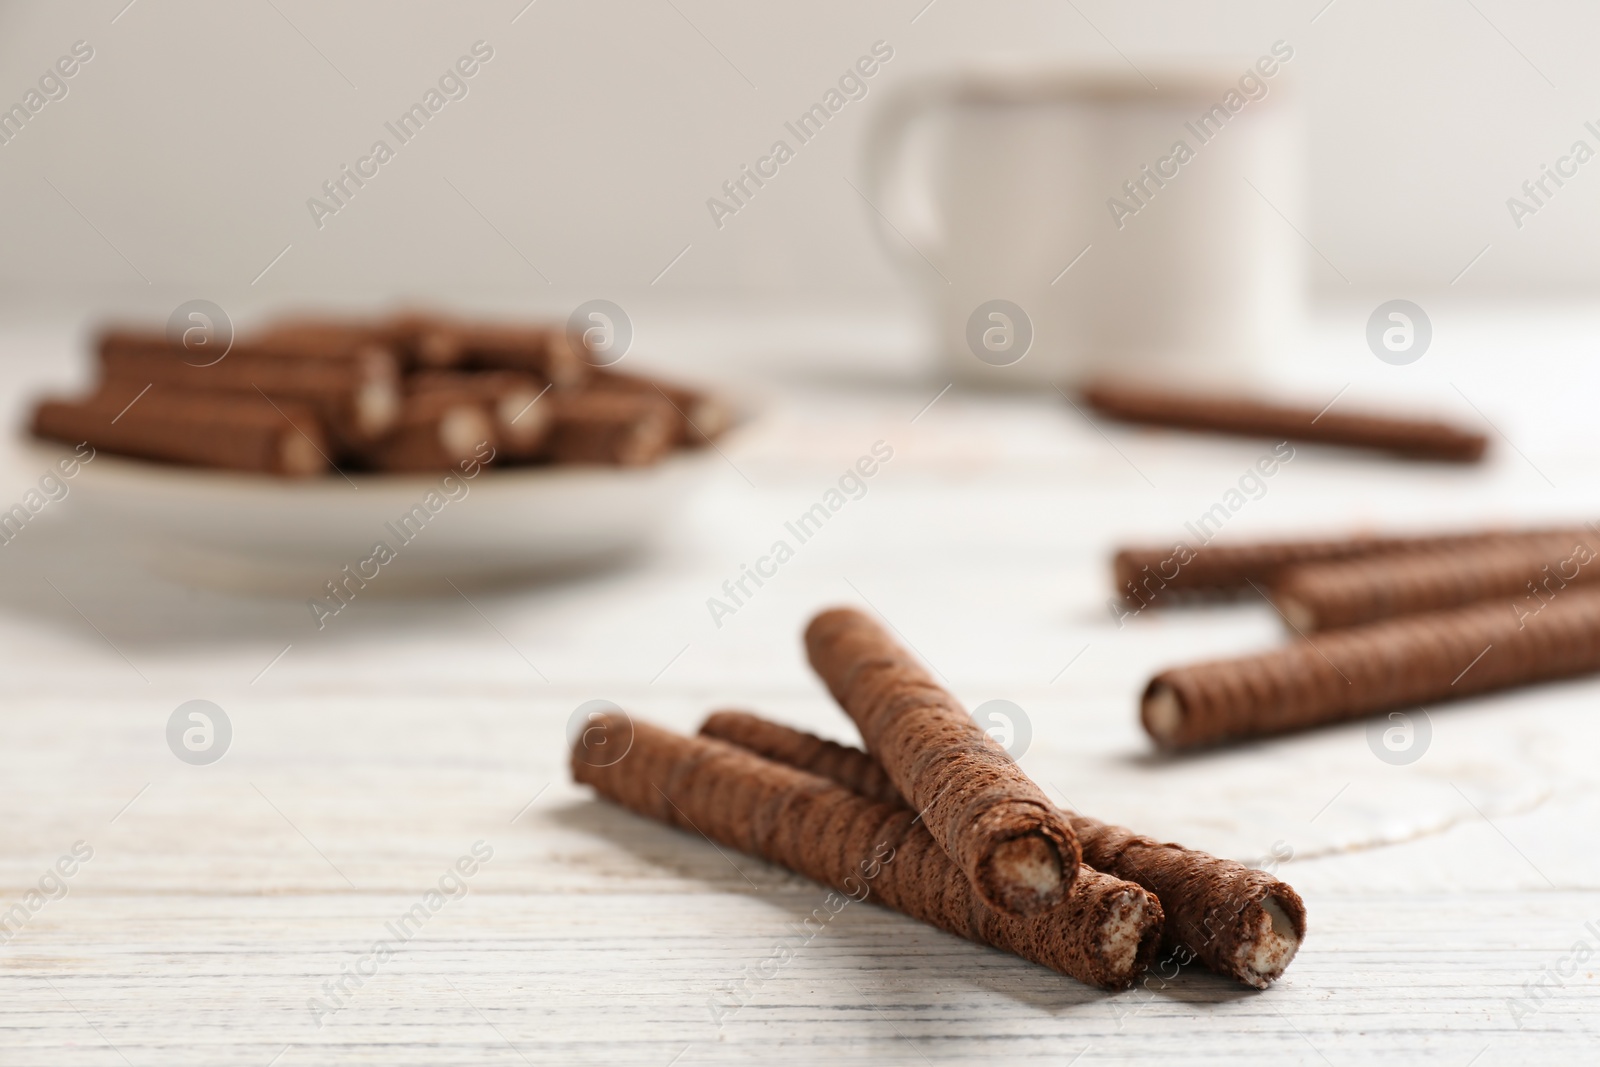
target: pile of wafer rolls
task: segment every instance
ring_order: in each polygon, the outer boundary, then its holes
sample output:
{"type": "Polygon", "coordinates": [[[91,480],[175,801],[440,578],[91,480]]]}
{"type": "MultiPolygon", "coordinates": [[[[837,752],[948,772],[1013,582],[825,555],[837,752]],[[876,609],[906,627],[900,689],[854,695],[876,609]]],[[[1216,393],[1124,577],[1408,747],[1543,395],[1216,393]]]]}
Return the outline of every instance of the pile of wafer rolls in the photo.
{"type": "Polygon", "coordinates": [[[1249,656],[1172,668],[1155,675],[1141,700],[1141,723],[1159,746],[1172,749],[1192,748],[1292,731],[1338,721],[1600,671],[1600,526],[1589,524],[1521,530],[1492,530],[1417,536],[1370,537],[1122,550],[1114,562],[1122,599],[1135,610],[1176,601],[1178,593],[1225,594],[1253,589],[1273,602],[1292,635],[1285,646],[1249,656]]]}
{"type": "Polygon", "coordinates": [[[1284,974],[1306,933],[1305,907],[1293,888],[1264,872],[1057,808],[954,699],[873,618],[853,609],[833,609],[814,617],[804,635],[809,661],[860,731],[867,750],[843,746],[742,711],[716,711],[691,738],[616,713],[593,716],[573,745],[573,778],[627,809],[794,870],[829,887],[839,904],[870,900],[962,937],[1009,952],[1089,984],[1115,991],[1132,985],[1162,953],[1181,964],[1193,963],[1262,989],[1284,974]]]}
{"type": "Polygon", "coordinates": [[[598,464],[633,467],[655,463],[676,448],[705,446],[731,425],[731,409],[710,393],[604,367],[581,339],[558,326],[493,324],[405,313],[377,321],[323,319],[282,321],[232,343],[222,356],[203,355],[159,330],[108,329],[98,337],[98,379],[87,397],[45,399],[33,409],[34,435],[147,460],[309,478],[344,470],[399,472],[448,471],[461,465],[598,464]]]}
{"type": "Polygon", "coordinates": [[[1083,388],[1082,399],[1093,409],[1121,421],[1179,429],[1370,449],[1405,458],[1472,464],[1483,459],[1488,443],[1486,435],[1432,419],[1365,412],[1350,412],[1322,407],[1277,403],[1251,397],[1171,389],[1127,381],[1102,380],[1083,388]]]}

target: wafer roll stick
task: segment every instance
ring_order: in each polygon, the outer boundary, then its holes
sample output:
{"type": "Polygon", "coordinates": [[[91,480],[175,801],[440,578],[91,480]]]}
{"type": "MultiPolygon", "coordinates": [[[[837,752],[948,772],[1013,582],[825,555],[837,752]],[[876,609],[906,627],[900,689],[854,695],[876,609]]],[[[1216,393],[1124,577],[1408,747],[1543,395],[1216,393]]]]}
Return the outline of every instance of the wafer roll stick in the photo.
{"type": "Polygon", "coordinates": [[[510,458],[527,459],[540,455],[551,428],[550,408],[538,402],[548,386],[533,376],[516,372],[478,372],[470,373],[427,371],[410,375],[406,380],[407,393],[411,395],[438,393],[483,406],[493,417],[496,438],[501,452],[510,458]]]}
{"type": "Polygon", "coordinates": [[[827,778],[873,801],[906,807],[904,798],[889,780],[881,765],[867,752],[771,721],[751,713],[737,710],[722,710],[711,713],[701,725],[700,733],[741,747],[765,758],[827,778]]]}
{"type": "Polygon", "coordinates": [[[200,367],[187,362],[191,353],[170,344],[164,335],[112,331],[100,337],[100,355],[104,381],[134,385],[136,389],[148,384],[192,391],[225,392],[302,403],[316,410],[328,433],[339,443],[355,446],[378,439],[394,425],[400,411],[398,365],[394,352],[379,344],[312,344],[307,342],[235,343],[223,358],[200,367]]]}
{"type": "Polygon", "coordinates": [[[1216,595],[1249,591],[1251,583],[1264,586],[1272,584],[1284,568],[1301,564],[1366,557],[1385,553],[1442,550],[1489,544],[1538,542],[1585,536],[1584,527],[1574,526],[1522,530],[1483,530],[1466,533],[1399,536],[1367,536],[1195,545],[1180,543],[1165,547],[1140,547],[1119,549],[1112,563],[1117,592],[1132,606],[1146,606],[1176,599],[1175,594],[1216,595]]]}
{"type": "Polygon", "coordinates": [[[1363,624],[1387,618],[1450,608],[1492,599],[1508,603],[1517,614],[1535,614],[1566,587],[1600,582],[1600,566],[1592,566],[1600,552],[1600,537],[1590,530],[1585,538],[1557,535],[1547,540],[1533,540],[1371,556],[1351,560],[1295,566],[1281,570],[1273,583],[1272,598],[1290,626],[1305,632],[1363,624]]]}
{"type": "Polygon", "coordinates": [[[497,441],[493,420],[482,403],[450,392],[429,392],[410,395],[406,398],[398,425],[388,436],[361,451],[363,465],[376,470],[398,472],[453,471],[461,463],[471,461],[485,462],[494,457],[497,441]]]}
{"type": "Polygon", "coordinates": [[[1127,987],[1149,965],[1161,939],[1161,904],[1140,886],[1091,871],[1082,872],[1060,908],[1047,915],[1018,920],[987,907],[909,809],[875,803],[839,785],[713,739],[681,736],[644,723],[607,715],[594,720],[577,741],[571,764],[574,779],[630,810],[785,867],[831,887],[840,897],[829,896],[829,910],[843,909],[848,899],[871,900],[964,938],[1000,948],[1084,982],[1113,990],[1127,987]],[[615,761],[605,747],[623,736],[632,738],[625,757],[615,761]]]}
{"type": "Polygon", "coordinates": [[[833,609],[814,617],[804,638],[810,663],[851,718],[896,788],[924,817],[931,833],[990,906],[1016,917],[1046,912],[1062,902],[1078,866],[1079,850],[1073,831],[1041,791],[943,688],[869,616],[851,609],[833,609]]]}
{"type": "Polygon", "coordinates": [[[676,417],[669,403],[658,397],[581,391],[550,393],[540,405],[548,404],[551,424],[544,451],[555,462],[640,466],[655,462],[670,450],[676,436],[676,417]]]}
{"type": "Polygon", "coordinates": [[[1125,421],[1183,429],[1376,449],[1410,458],[1469,463],[1480,461],[1487,446],[1487,436],[1433,420],[1364,414],[1280,404],[1240,396],[1214,395],[1169,390],[1135,383],[1106,381],[1089,385],[1082,396],[1095,410],[1125,421]]]}
{"type": "Polygon", "coordinates": [[[436,320],[420,328],[415,335],[415,354],[420,365],[440,369],[488,369],[511,370],[534,374],[560,388],[578,385],[587,378],[593,360],[582,344],[558,327],[530,327],[470,324],[436,320]]]}
{"type": "Polygon", "coordinates": [[[1141,717],[1146,731],[1163,748],[1182,749],[1289,731],[1381,712],[1600,670],[1600,588],[1567,589],[1532,617],[1520,618],[1505,603],[1489,602],[1327,632],[1266,653],[1165,670],[1151,680],[1142,698],[1141,717]]]}
{"type": "MultiPolygon", "coordinates": [[[[1256,988],[1264,988],[1283,974],[1305,937],[1305,906],[1293,888],[1266,873],[1172,843],[1161,843],[1123,828],[1069,812],[1062,812],[1077,833],[1086,867],[1080,869],[1080,881],[1090,869],[1138,884],[1156,895],[1165,915],[1162,950],[1182,962],[1196,960],[1212,971],[1230,976],[1256,988]]],[[[709,716],[699,731],[770,759],[824,777],[879,803],[905,806],[878,763],[867,753],[739,711],[719,711],[709,716]]]]}
{"type": "Polygon", "coordinates": [[[156,385],[140,396],[140,387],[120,388],[109,384],[92,396],[78,400],[46,399],[33,410],[32,432],[37,436],[73,444],[86,441],[97,450],[140,458],[216,468],[297,476],[315,475],[326,471],[328,444],[314,411],[287,401],[276,410],[260,396],[184,392],[156,385]]]}
{"type": "Polygon", "coordinates": [[[676,443],[691,447],[701,447],[709,444],[728,430],[733,424],[733,411],[724,401],[712,394],[650,377],[605,369],[595,371],[585,386],[590,390],[635,395],[657,396],[665,399],[673,406],[677,419],[676,443]]]}

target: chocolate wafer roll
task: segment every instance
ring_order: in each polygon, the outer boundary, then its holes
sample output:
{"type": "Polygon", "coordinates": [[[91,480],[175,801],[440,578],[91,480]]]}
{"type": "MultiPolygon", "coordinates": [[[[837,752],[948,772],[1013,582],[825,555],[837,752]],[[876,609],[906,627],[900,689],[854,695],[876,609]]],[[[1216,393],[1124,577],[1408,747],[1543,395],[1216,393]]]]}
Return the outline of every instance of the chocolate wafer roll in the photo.
{"type": "Polygon", "coordinates": [[[1180,749],[1285,732],[1385,711],[1600,670],[1600,589],[1584,587],[1565,590],[1534,616],[1521,618],[1504,603],[1493,601],[1323,633],[1265,653],[1165,670],[1151,680],[1142,698],[1141,719],[1148,734],[1163,748],[1180,749]]]}
{"type": "Polygon", "coordinates": [[[277,349],[300,349],[310,351],[328,351],[347,350],[367,344],[378,344],[395,349],[395,333],[382,320],[363,320],[307,317],[282,319],[270,323],[252,335],[250,341],[277,349]]]}
{"type": "Polygon", "coordinates": [[[709,715],[699,729],[700,734],[728,742],[768,759],[829,779],[873,801],[905,807],[904,799],[883,770],[882,766],[865,751],[776,723],[751,713],[737,710],[718,710],[709,715]]]}
{"type": "Polygon", "coordinates": [[[356,447],[378,439],[394,426],[400,411],[398,361],[391,350],[377,343],[236,342],[222,359],[201,367],[188,363],[189,353],[160,334],[111,331],[100,338],[100,356],[103,380],[141,388],[148,383],[175,389],[234,393],[254,397],[264,394],[276,403],[297,402],[315,409],[327,431],[338,444],[356,447]]]}
{"type": "Polygon", "coordinates": [[[1162,919],[1158,899],[1138,885],[1084,870],[1059,909],[1047,915],[1018,920],[987,907],[909,809],[875,803],[837,784],[713,739],[681,736],[647,724],[608,715],[597,718],[578,740],[570,763],[574,779],[630,810],[788,868],[855,900],[871,900],[967,939],[1000,948],[1084,982],[1109,989],[1127,988],[1149,965],[1159,944],[1162,919]],[[613,760],[604,745],[622,736],[632,736],[625,758],[613,760]]]}
{"type": "Polygon", "coordinates": [[[1250,582],[1263,586],[1275,583],[1281,570],[1296,565],[1366,557],[1386,553],[1443,550],[1490,544],[1535,542],[1585,536],[1581,526],[1515,530],[1483,530],[1464,533],[1391,536],[1360,535],[1335,539],[1323,538],[1212,544],[1195,547],[1182,542],[1168,547],[1137,547],[1118,550],[1113,559],[1114,580],[1121,596],[1135,607],[1173,601],[1177,595],[1192,594],[1210,596],[1250,591],[1250,582]]]}
{"type": "Polygon", "coordinates": [[[514,372],[452,372],[426,371],[407,376],[406,383],[407,394],[441,393],[480,405],[492,414],[499,449],[505,456],[516,459],[529,459],[540,456],[551,427],[550,408],[538,402],[548,385],[531,375],[514,372]]]}
{"type": "Polygon", "coordinates": [[[31,427],[36,436],[72,444],[86,441],[97,450],[139,458],[208,467],[300,477],[323,473],[328,467],[328,443],[315,413],[305,406],[286,401],[277,410],[259,396],[185,392],[157,385],[140,395],[141,387],[121,388],[113,384],[86,398],[74,400],[46,399],[35,407],[31,427]]]}
{"type": "Polygon", "coordinates": [[[1100,412],[1125,421],[1183,429],[1375,449],[1410,458],[1467,463],[1479,462],[1487,447],[1487,436],[1434,420],[1353,413],[1274,403],[1240,396],[1214,395],[1169,390],[1140,384],[1105,381],[1089,385],[1082,394],[1087,403],[1100,412]]]}
{"type": "Polygon", "coordinates": [[[583,391],[551,392],[539,406],[548,404],[551,426],[545,445],[545,454],[556,462],[640,466],[656,462],[671,449],[677,433],[676,417],[669,403],[659,397],[583,391]]]}
{"type": "Polygon", "coordinates": [[[493,420],[484,404],[475,399],[450,392],[428,392],[407,395],[398,425],[388,436],[364,449],[360,455],[363,464],[371,469],[396,473],[407,472],[453,471],[459,464],[470,461],[486,461],[495,455],[497,440],[493,420]]]}
{"type": "Polygon", "coordinates": [[[1567,587],[1600,581],[1600,567],[1589,566],[1600,553],[1600,539],[1591,530],[1586,538],[1556,535],[1552,538],[1371,556],[1344,561],[1303,565],[1282,569],[1273,585],[1272,597],[1290,626],[1306,632],[1363,624],[1395,616],[1423,613],[1493,599],[1509,602],[1518,614],[1533,614],[1567,587]]]}
{"type": "Polygon", "coordinates": [[[631,374],[608,369],[595,370],[585,387],[591,391],[663,397],[673,406],[677,424],[676,443],[688,447],[702,447],[708,445],[732,427],[734,419],[733,410],[728,404],[713,394],[642,375],[631,374]]]}
{"type": "Polygon", "coordinates": [[[415,337],[415,352],[420,365],[438,369],[487,369],[510,370],[533,374],[563,389],[581,384],[588,376],[592,361],[581,342],[557,327],[532,327],[472,324],[437,320],[422,325],[415,337]]]}
{"type": "Polygon", "coordinates": [[[407,312],[376,319],[356,319],[307,316],[275,320],[251,336],[254,341],[275,347],[294,346],[315,350],[349,349],[367,344],[378,344],[390,349],[407,369],[419,366],[416,351],[418,338],[442,322],[438,317],[414,312],[407,312]]]}
{"type": "MultiPolygon", "coordinates": [[[[1181,962],[1196,960],[1209,969],[1263,989],[1283,974],[1306,936],[1305,906],[1293,888],[1264,872],[1171,843],[1162,843],[1124,828],[1070,812],[1062,812],[1078,836],[1086,867],[1080,868],[1079,879],[1090,869],[1138,884],[1156,895],[1166,917],[1161,949],[1181,962]]],[[[871,800],[902,807],[905,803],[871,755],[740,711],[719,711],[709,716],[699,731],[770,759],[827,778],[871,800]]]]}
{"type": "Polygon", "coordinates": [[[807,627],[805,641],[810,663],[851,718],[898,791],[924,816],[931,833],[991,907],[1021,918],[1047,911],[1063,902],[1079,863],[1079,849],[1073,831],[1041,791],[955,700],[873,619],[854,609],[835,609],[818,614],[807,627]]]}

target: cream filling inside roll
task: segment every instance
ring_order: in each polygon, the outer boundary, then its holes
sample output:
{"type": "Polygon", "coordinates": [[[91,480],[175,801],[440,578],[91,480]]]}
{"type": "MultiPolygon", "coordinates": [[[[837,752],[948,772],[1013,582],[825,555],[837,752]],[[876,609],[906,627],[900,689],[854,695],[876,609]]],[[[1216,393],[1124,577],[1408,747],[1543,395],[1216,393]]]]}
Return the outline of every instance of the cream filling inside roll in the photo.
{"type": "Polygon", "coordinates": [[[1149,898],[1143,893],[1130,889],[1119,893],[1115,899],[1110,913],[1101,925],[1098,941],[1104,961],[1114,974],[1120,977],[1127,977],[1134,969],[1141,943],[1151,918],[1147,902],[1149,898]]]}
{"type": "Polygon", "coordinates": [[[321,472],[327,465],[327,460],[317,449],[313,442],[297,430],[291,430],[281,437],[279,443],[279,459],[283,473],[291,475],[309,475],[321,472]]]}
{"type": "Polygon", "coordinates": [[[1176,693],[1169,685],[1156,684],[1144,699],[1142,710],[1144,723],[1151,734],[1159,743],[1166,744],[1171,742],[1182,726],[1183,714],[1181,703],[1176,693]]]}
{"type": "Polygon", "coordinates": [[[478,408],[463,406],[448,411],[439,421],[439,440],[446,453],[458,459],[465,459],[473,456],[478,445],[491,441],[492,431],[489,421],[478,408]]]}
{"type": "Polygon", "coordinates": [[[1250,906],[1246,914],[1246,932],[1235,951],[1236,974],[1241,980],[1254,987],[1264,989],[1282,974],[1294,957],[1300,944],[1289,918],[1275,899],[1269,896],[1250,906]]]}
{"type": "Polygon", "coordinates": [[[392,380],[370,380],[362,385],[356,396],[355,415],[361,432],[370,437],[377,437],[393,426],[399,416],[401,408],[401,399],[398,387],[392,380]]]}
{"type": "Polygon", "coordinates": [[[1285,620],[1292,629],[1301,632],[1310,632],[1318,629],[1318,621],[1314,611],[1307,605],[1291,596],[1286,596],[1278,600],[1277,605],[1285,620]]]}
{"type": "Polygon", "coordinates": [[[516,390],[501,397],[496,405],[496,417],[500,432],[508,443],[516,447],[525,447],[535,444],[543,437],[549,418],[548,409],[535,404],[541,394],[531,391],[516,390]]]}

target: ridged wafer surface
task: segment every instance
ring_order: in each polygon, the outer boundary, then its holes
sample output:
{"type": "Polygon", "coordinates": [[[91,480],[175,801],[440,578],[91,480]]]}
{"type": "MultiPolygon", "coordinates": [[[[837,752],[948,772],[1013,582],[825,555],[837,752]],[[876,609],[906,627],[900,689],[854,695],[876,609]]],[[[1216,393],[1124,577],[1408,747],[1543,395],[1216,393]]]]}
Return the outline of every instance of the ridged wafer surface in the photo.
{"type": "Polygon", "coordinates": [[[1490,602],[1322,633],[1261,654],[1170,669],[1159,673],[1147,687],[1140,712],[1144,726],[1158,744],[1170,748],[1186,748],[1289,731],[1389,710],[1600,670],[1600,588],[1582,587],[1565,590],[1534,617],[1522,619],[1505,603],[1490,602]]]}
{"type": "Polygon", "coordinates": [[[1514,612],[1534,614],[1570,586],[1600,582],[1600,535],[1587,531],[1544,538],[1436,548],[1284,568],[1273,585],[1273,599],[1295,627],[1307,631],[1350,626],[1396,616],[1422,613],[1493,599],[1508,603],[1514,612]]]}
{"type": "Polygon", "coordinates": [[[1160,942],[1161,908],[1155,897],[1140,887],[1097,872],[1083,871],[1060,908],[1046,915],[1018,920],[987,907],[909,809],[873,802],[833,782],[714,739],[682,736],[641,722],[601,716],[579,738],[571,763],[574,779],[635,812],[789,868],[856,900],[871,900],[965,938],[1000,948],[1085,982],[1106,988],[1125,988],[1148,966],[1160,942]],[[632,738],[626,756],[613,762],[604,746],[625,735],[632,738]]]}
{"type": "Polygon", "coordinates": [[[1113,577],[1119,594],[1136,607],[1175,599],[1174,593],[1216,594],[1249,591],[1251,581],[1263,586],[1273,583],[1285,568],[1302,564],[1366,557],[1385,553],[1440,550],[1480,545],[1594,536],[1582,526],[1524,530],[1482,530],[1468,533],[1311,538],[1233,543],[1184,543],[1165,546],[1139,546],[1120,549],[1113,558],[1113,577]]]}
{"type": "MultiPolygon", "coordinates": [[[[1136,883],[1158,896],[1166,917],[1161,948],[1181,960],[1193,959],[1213,970],[1261,989],[1281,976],[1306,933],[1306,915],[1303,902],[1292,888],[1268,873],[1172,843],[1162,843],[1119,826],[1067,812],[1082,848],[1086,868],[1136,883]],[[1289,945],[1259,967],[1257,955],[1269,952],[1259,945],[1263,919],[1270,926],[1280,919],[1276,940],[1289,945]]],[[[890,804],[905,804],[874,759],[867,753],[743,712],[722,710],[709,716],[700,733],[736,744],[766,758],[828,778],[864,796],[890,804]]]]}
{"type": "Polygon", "coordinates": [[[991,906],[1017,916],[1037,914],[1059,905],[1076,870],[1080,855],[1072,830],[1043,793],[969,715],[875,620],[854,609],[834,609],[817,615],[804,635],[810,663],[857,727],[897,790],[922,814],[932,834],[991,906]]]}

